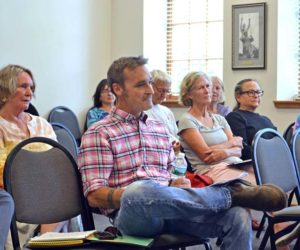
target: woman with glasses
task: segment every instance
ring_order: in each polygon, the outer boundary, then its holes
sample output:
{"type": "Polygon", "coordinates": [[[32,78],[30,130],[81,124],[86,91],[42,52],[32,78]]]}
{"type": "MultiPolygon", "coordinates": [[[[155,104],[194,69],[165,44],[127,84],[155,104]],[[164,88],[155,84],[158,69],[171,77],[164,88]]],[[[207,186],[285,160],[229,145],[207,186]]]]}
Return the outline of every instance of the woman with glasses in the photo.
{"type": "Polygon", "coordinates": [[[113,93],[112,93],[109,85],[107,79],[102,79],[99,83],[93,96],[93,100],[94,104],[92,108],[88,111],[86,119],[85,128],[84,130],[86,130],[94,123],[102,119],[109,114],[115,103],[116,98],[115,97],[113,93]]]}
{"type": "Polygon", "coordinates": [[[232,131],[235,136],[239,136],[243,138],[243,145],[242,154],[241,158],[244,160],[252,158],[251,147],[252,141],[257,131],[264,128],[271,128],[276,129],[270,119],[255,112],[260,104],[264,91],[260,88],[259,84],[256,80],[252,79],[244,79],[236,84],[235,91],[235,98],[237,103],[233,111],[226,116],[226,119],[231,128],[232,131]]]}
{"type": "Polygon", "coordinates": [[[161,105],[161,104],[171,92],[171,80],[170,76],[166,73],[160,70],[154,70],[150,72],[152,77],[153,85],[152,85],[154,93],[152,96],[153,105],[151,109],[146,111],[147,115],[152,119],[160,121],[166,125],[169,135],[170,135],[175,153],[180,151],[180,144],[178,138],[177,132],[178,132],[176,121],[174,115],[170,109],[165,106],[161,105]]]}

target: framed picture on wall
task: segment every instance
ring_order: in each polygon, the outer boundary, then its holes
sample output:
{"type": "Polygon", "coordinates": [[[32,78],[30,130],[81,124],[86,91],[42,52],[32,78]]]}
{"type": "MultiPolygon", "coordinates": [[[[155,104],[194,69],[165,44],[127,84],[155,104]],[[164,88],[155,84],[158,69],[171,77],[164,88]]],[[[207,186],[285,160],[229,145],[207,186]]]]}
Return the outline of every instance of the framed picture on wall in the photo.
{"type": "Polygon", "coordinates": [[[265,69],[265,59],[266,55],[265,46],[265,3],[257,3],[253,4],[232,5],[232,69],[265,69]]]}

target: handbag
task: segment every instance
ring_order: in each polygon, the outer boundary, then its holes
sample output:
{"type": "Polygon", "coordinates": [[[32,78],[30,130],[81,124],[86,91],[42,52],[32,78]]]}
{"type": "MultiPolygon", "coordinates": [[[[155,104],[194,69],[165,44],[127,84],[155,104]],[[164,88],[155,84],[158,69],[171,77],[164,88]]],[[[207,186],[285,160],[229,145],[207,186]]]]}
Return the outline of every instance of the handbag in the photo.
{"type": "Polygon", "coordinates": [[[188,178],[191,182],[191,186],[195,188],[200,188],[208,186],[212,184],[213,184],[213,179],[210,177],[206,175],[202,175],[194,173],[187,171],[186,174],[186,178],[188,178]]]}

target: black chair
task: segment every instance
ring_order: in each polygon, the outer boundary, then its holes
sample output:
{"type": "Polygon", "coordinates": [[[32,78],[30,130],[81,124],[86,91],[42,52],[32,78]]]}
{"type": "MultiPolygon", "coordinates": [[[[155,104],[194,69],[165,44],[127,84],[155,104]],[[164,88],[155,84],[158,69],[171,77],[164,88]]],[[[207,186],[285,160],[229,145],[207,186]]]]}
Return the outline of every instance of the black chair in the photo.
{"type": "Polygon", "coordinates": [[[50,123],[57,137],[58,142],[68,149],[69,151],[73,156],[76,161],[77,161],[78,149],[77,143],[73,135],[69,129],[62,124],[61,123],[57,123],[51,122],[53,123],[50,123]]]}
{"type": "MultiPolygon", "coordinates": [[[[14,249],[20,249],[17,227],[16,226],[16,221],[32,224],[44,224],[57,222],[67,220],[81,214],[84,230],[90,230],[94,229],[94,224],[91,211],[83,195],[81,178],[76,161],[67,149],[57,142],[48,138],[40,137],[35,137],[23,141],[16,146],[7,157],[4,173],[4,184],[5,188],[12,196],[15,202],[15,214],[11,226],[11,231],[14,249]],[[26,148],[34,148],[31,143],[42,143],[50,145],[48,150],[39,152],[27,150],[26,148]]],[[[212,249],[208,240],[204,240],[189,236],[183,235],[164,234],[156,237],[152,249],[185,249],[185,246],[189,246],[203,244],[207,250],[212,249]]],[[[138,247],[105,243],[97,243],[86,246],[76,247],[72,248],[58,247],[55,249],[79,249],[118,250],[140,250],[145,248],[138,247]]]]}
{"type": "Polygon", "coordinates": [[[292,144],[293,131],[293,128],[295,124],[295,122],[292,122],[286,129],[283,134],[283,138],[285,139],[289,146],[290,145],[292,144]]]}
{"type": "Polygon", "coordinates": [[[48,138],[40,137],[36,137],[25,140],[17,145],[16,145],[7,158],[4,170],[4,187],[10,193],[14,200],[15,204],[15,212],[11,226],[11,233],[14,250],[20,249],[18,233],[16,221],[32,224],[40,224],[55,223],[61,221],[68,220],[79,215],[81,215],[84,230],[90,230],[94,229],[94,225],[92,216],[82,190],[81,177],[77,168],[77,164],[71,154],[65,148],[55,141],[48,138]],[[48,145],[49,150],[36,152],[28,149],[35,147],[33,143],[43,143],[48,145]]]}
{"type": "Polygon", "coordinates": [[[261,243],[259,249],[264,249],[269,238],[270,239],[271,249],[276,249],[275,242],[279,237],[289,232],[294,228],[296,224],[294,224],[276,233],[275,233],[273,228],[274,224],[282,222],[291,222],[293,221],[300,222],[300,206],[290,206],[294,195],[296,198],[299,205],[300,198],[300,190],[298,178],[298,170],[295,165],[293,159],[289,146],[281,134],[273,129],[268,128],[258,131],[253,140],[252,146],[253,162],[255,172],[256,180],[259,185],[267,183],[272,183],[282,188],[286,193],[290,193],[288,201],[289,207],[273,213],[265,213],[261,224],[262,226],[266,218],[268,221],[268,226],[261,243]]]}
{"type": "Polygon", "coordinates": [[[60,106],[53,108],[50,112],[48,118],[48,120],[51,124],[51,122],[60,123],[64,125],[71,131],[77,142],[77,145],[80,146],[81,136],[81,132],[78,119],[77,118],[74,112],[68,108],[64,106],[60,106]]]}
{"type": "Polygon", "coordinates": [[[36,116],[39,116],[39,113],[33,104],[30,103],[28,109],[24,111],[26,112],[36,116]]]}

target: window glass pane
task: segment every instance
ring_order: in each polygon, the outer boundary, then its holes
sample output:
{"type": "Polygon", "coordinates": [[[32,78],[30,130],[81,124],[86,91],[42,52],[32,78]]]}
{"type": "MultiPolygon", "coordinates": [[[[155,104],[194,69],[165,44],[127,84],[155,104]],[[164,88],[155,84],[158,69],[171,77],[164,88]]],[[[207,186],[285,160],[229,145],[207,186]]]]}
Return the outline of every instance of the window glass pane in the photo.
{"type": "Polygon", "coordinates": [[[208,9],[207,7],[208,12],[207,17],[208,17],[208,21],[219,20],[217,21],[223,20],[223,0],[209,0],[207,1],[208,5],[208,9]]]}
{"type": "Polygon", "coordinates": [[[206,24],[202,23],[198,23],[196,24],[192,24],[190,27],[190,35],[189,39],[190,47],[190,57],[193,58],[201,59],[206,58],[206,48],[207,44],[206,33],[206,24]]]}
{"type": "Polygon", "coordinates": [[[206,72],[210,75],[216,75],[220,77],[222,80],[223,74],[223,59],[218,59],[216,60],[208,60],[207,63],[207,70],[206,72]]]}
{"type": "Polygon", "coordinates": [[[174,28],[173,33],[172,48],[173,54],[172,52],[173,58],[175,60],[187,58],[189,55],[189,34],[188,25],[178,25],[174,28]]]}
{"type": "Polygon", "coordinates": [[[173,3],[173,23],[187,23],[189,20],[189,5],[186,3],[189,1],[181,0],[174,0],[173,3]]]}
{"type": "Polygon", "coordinates": [[[223,56],[223,22],[213,22],[208,24],[208,36],[207,41],[208,39],[207,46],[207,58],[222,58],[223,56]]]}
{"type": "Polygon", "coordinates": [[[223,72],[223,0],[173,0],[173,13],[172,17],[169,21],[168,25],[172,35],[167,47],[171,48],[169,60],[170,63],[168,69],[173,81],[172,88],[173,92],[178,93],[180,84],[183,77],[190,71],[198,71],[200,70],[210,74],[216,74],[222,78],[223,72]]]}
{"type": "Polygon", "coordinates": [[[205,22],[206,20],[206,16],[207,0],[191,0],[190,3],[190,21],[193,22],[205,22]]]}

